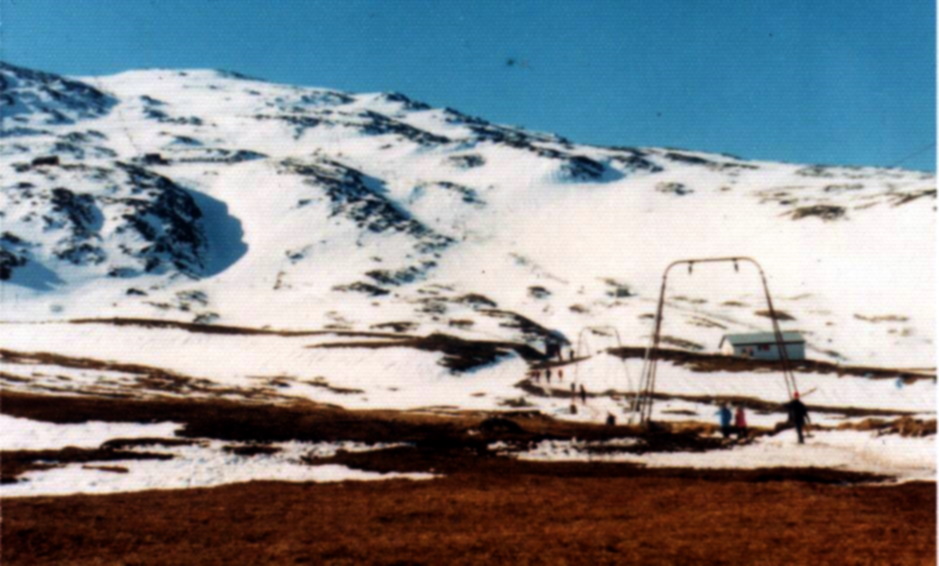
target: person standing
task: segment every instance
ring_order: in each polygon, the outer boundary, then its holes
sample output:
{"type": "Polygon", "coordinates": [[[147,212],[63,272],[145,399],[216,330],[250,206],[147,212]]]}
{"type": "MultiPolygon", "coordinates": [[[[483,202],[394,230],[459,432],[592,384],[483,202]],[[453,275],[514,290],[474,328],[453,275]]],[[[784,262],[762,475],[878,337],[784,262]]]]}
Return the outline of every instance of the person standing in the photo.
{"type": "Polygon", "coordinates": [[[587,400],[587,393],[585,388],[583,384],[581,384],[580,387],[580,393],[581,399],[583,404],[586,404],[587,400]]]}
{"type": "Polygon", "coordinates": [[[788,414],[788,423],[795,426],[800,444],[804,444],[804,428],[810,421],[807,408],[801,400],[798,392],[795,392],[791,401],[784,405],[788,414]]]}
{"type": "Polygon", "coordinates": [[[728,405],[725,402],[720,408],[718,412],[721,433],[726,440],[730,435],[731,429],[732,413],[728,405]]]}
{"type": "Polygon", "coordinates": [[[735,427],[739,439],[745,438],[748,433],[745,410],[743,406],[738,406],[735,413],[735,427]]]}

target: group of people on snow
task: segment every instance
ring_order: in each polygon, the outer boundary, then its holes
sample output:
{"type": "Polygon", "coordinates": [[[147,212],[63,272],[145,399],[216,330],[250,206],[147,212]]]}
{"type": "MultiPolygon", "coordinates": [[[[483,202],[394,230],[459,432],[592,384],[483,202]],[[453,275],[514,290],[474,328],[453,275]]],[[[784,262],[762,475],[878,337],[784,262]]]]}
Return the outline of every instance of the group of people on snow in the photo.
{"type": "MultiPolygon", "coordinates": [[[[723,403],[717,413],[718,414],[721,433],[725,439],[730,437],[733,432],[737,434],[738,439],[746,438],[748,434],[748,429],[745,408],[739,405],[733,412],[728,403],[723,403]]],[[[804,445],[805,431],[806,425],[811,422],[809,416],[807,407],[800,399],[799,392],[794,392],[791,400],[783,405],[788,417],[786,422],[777,429],[796,428],[799,443],[804,445]]]]}
{"type": "MultiPolygon", "coordinates": [[[[543,376],[546,384],[550,385],[553,376],[557,378],[558,382],[564,382],[564,372],[563,368],[556,368],[556,374],[550,367],[543,370],[530,370],[528,374],[528,378],[538,384],[543,376]]],[[[577,385],[573,382],[570,383],[571,398],[574,400],[579,396],[584,405],[587,401],[587,392],[585,386],[582,384],[579,385],[579,391],[577,385]]]]}
{"type": "MultiPolygon", "coordinates": [[[[721,434],[726,439],[735,433],[738,439],[748,438],[749,430],[745,408],[741,405],[732,410],[729,404],[724,402],[717,412],[721,434]]],[[[799,443],[804,445],[806,425],[810,423],[807,406],[800,400],[799,392],[794,392],[791,400],[783,405],[788,417],[786,422],[776,429],[796,428],[799,443]]],[[[529,371],[528,378],[537,384],[543,376],[549,386],[554,375],[560,383],[564,381],[564,368],[556,368],[554,373],[550,367],[543,370],[533,369],[529,371]]],[[[582,404],[586,405],[588,395],[584,385],[570,382],[571,404],[571,414],[577,414],[576,401],[579,396],[582,404]]],[[[612,414],[608,414],[607,425],[615,424],[615,418],[612,414]]]]}
{"type": "Polygon", "coordinates": [[[721,433],[725,439],[730,437],[735,431],[739,439],[746,438],[748,432],[747,427],[746,414],[743,406],[738,406],[735,412],[732,412],[730,406],[725,402],[720,408],[717,413],[719,417],[721,433]]]}

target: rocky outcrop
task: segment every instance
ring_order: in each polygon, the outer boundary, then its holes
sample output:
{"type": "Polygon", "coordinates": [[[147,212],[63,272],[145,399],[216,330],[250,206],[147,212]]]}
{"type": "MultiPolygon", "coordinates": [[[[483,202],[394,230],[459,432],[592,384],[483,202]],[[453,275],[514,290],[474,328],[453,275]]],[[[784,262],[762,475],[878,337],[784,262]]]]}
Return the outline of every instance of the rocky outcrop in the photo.
{"type": "Polygon", "coordinates": [[[207,246],[201,223],[202,214],[189,192],[171,180],[139,166],[118,162],[112,167],[56,162],[56,165],[38,165],[19,170],[18,182],[0,187],[0,201],[6,222],[17,233],[6,232],[0,240],[3,251],[2,272],[8,280],[12,271],[26,265],[30,257],[39,258],[41,262],[53,259],[75,266],[102,266],[112,277],[131,277],[144,273],[181,273],[195,277],[200,276],[206,264],[207,246]]]}
{"type": "Polygon", "coordinates": [[[187,191],[169,179],[134,165],[118,164],[128,177],[131,193],[137,195],[144,193],[149,199],[129,198],[121,201],[128,209],[122,216],[124,223],[116,230],[123,231],[131,229],[137,232],[147,243],[130,253],[143,262],[143,271],[161,273],[173,268],[191,276],[199,276],[205,264],[206,241],[201,229],[201,211],[187,191]]]}
{"type": "Polygon", "coordinates": [[[52,74],[22,68],[0,61],[0,109],[5,121],[4,130],[10,127],[32,125],[49,125],[70,124],[83,119],[98,117],[108,113],[117,102],[114,98],[87,84],[52,74]]]}
{"type": "Polygon", "coordinates": [[[331,160],[300,161],[291,159],[281,162],[280,166],[283,171],[303,176],[306,184],[322,189],[330,200],[331,216],[343,216],[356,223],[358,227],[374,233],[396,232],[411,235],[415,241],[415,249],[420,252],[431,252],[445,248],[454,242],[450,237],[437,233],[416,219],[405,209],[389,198],[379,190],[380,180],[367,178],[362,172],[331,160]]]}

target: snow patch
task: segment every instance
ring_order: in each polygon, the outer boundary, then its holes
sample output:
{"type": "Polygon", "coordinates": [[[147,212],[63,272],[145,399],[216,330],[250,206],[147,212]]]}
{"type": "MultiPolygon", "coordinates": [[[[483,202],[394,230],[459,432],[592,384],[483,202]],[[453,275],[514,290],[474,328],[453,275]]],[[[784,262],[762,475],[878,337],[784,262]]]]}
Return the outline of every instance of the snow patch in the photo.
{"type": "Polygon", "coordinates": [[[172,422],[152,424],[90,421],[78,424],[58,424],[15,417],[5,414],[0,415],[0,450],[10,451],[15,450],[55,450],[68,447],[85,448],[96,448],[109,439],[118,438],[173,437],[182,426],[172,422]]]}
{"type": "MultiPolygon", "coordinates": [[[[389,444],[368,445],[354,442],[314,443],[294,441],[261,445],[262,450],[252,451],[258,445],[192,438],[195,444],[175,446],[148,443],[129,448],[130,451],[163,454],[173,458],[162,460],[111,460],[99,463],[71,464],[46,470],[26,472],[16,483],[0,485],[0,497],[130,492],[154,489],[187,489],[253,481],[324,482],[402,479],[422,480],[436,477],[427,473],[381,473],[358,470],[335,464],[315,464],[315,460],[332,457],[339,451],[356,452],[385,449],[401,445],[389,444]]],[[[55,449],[70,446],[93,448],[112,438],[172,437],[179,426],[172,423],[151,425],[91,422],[73,425],[58,425],[0,415],[0,426],[4,427],[1,450],[55,449]]]]}
{"type": "Polygon", "coordinates": [[[651,467],[714,469],[750,469],[784,467],[797,468],[814,467],[885,475],[906,481],[915,480],[936,481],[936,445],[934,436],[917,438],[889,435],[879,436],[874,433],[857,431],[822,431],[813,433],[803,446],[797,443],[795,430],[770,437],[761,437],[749,444],[703,452],[659,452],[639,454],[589,451],[584,443],[573,441],[543,441],[531,449],[517,454],[523,460],[546,461],[630,462],[651,467]]]}

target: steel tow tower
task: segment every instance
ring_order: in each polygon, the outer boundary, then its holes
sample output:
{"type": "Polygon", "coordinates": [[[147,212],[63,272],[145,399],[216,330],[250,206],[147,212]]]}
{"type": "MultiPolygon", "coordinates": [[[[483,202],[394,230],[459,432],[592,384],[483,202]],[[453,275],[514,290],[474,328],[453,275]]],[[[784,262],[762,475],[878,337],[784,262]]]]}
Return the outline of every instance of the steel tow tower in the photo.
{"type": "Polygon", "coordinates": [[[673,268],[680,265],[687,265],[689,274],[693,273],[694,264],[719,263],[733,263],[735,271],[739,272],[739,263],[749,263],[754,265],[759,273],[768,308],[788,394],[791,399],[798,390],[795,377],[791,370],[791,366],[772,300],[764,270],[755,259],[743,256],[725,257],[677,260],[671,263],[665,270],[663,274],[655,320],[655,328],[644,358],[640,382],[633,405],[634,410],[638,415],[640,424],[648,426],[651,421],[652,411],[655,393],[660,336],[662,324],[668,275],[673,268]]]}

